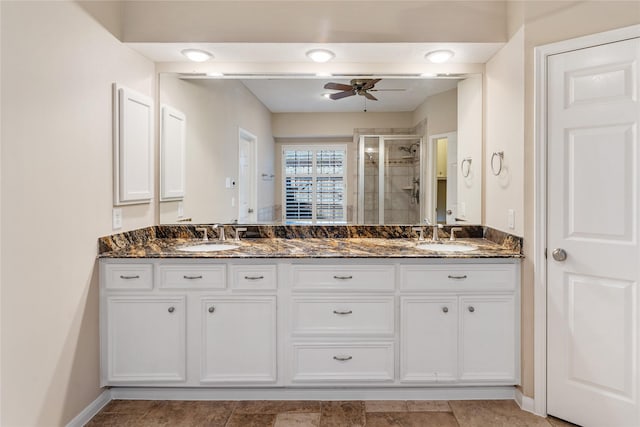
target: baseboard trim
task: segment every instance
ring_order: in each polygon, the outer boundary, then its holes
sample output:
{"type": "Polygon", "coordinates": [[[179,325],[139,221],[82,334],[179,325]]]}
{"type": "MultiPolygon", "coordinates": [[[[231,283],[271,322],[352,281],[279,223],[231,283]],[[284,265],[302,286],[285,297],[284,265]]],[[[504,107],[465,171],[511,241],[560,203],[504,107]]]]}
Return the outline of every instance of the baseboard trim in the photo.
{"type": "Polygon", "coordinates": [[[111,398],[127,400],[327,400],[435,400],[515,400],[516,389],[511,386],[484,386],[482,387],[448,387],[426,388],[258,388],[164,388],[138,387],[115,387],[111,389],[111,398]]]}
{"type": "Polygon", "coordinates": [[[98,412],[112,400],[111,391],[110,389],[105,389],[100,395],[83,410],[66,425],[66,427],[81,427],[88,423],[98,412]]]}
{"type": "Polygon", "coordinates": [[[523,410],[532,413],[536,415],[544,416],[535,412],[535,401],[533,398],[525,396],[520,389],[515,389],[515,400],[519,407],[523,410]]]}

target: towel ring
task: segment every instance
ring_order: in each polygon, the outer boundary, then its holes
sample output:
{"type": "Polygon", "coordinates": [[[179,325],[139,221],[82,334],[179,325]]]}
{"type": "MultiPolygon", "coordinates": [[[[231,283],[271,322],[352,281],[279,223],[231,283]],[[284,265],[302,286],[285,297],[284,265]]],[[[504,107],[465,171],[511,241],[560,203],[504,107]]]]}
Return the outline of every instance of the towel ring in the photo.
{"type": "Polygon", "coordinates": [[[498,176],[501,172],[503,168],[504,153],[505,152],[502,151],[498,152],[493,152],[491,159],[491,167],[493,175],[498,176]],[[494,164],[494,160],[497,156],[498,160],[498,167],[496,172],[496,168],[494,164]]]}
{"type": "Polygon", "coordinates": [[[472,160],[470,157],[469,157],[462,159],[461,166],[461,173],[464,178],[465,178],[469,177],[472,160]],[[465,162],[467,164],[466,173],[465,170],[465,162]]]}

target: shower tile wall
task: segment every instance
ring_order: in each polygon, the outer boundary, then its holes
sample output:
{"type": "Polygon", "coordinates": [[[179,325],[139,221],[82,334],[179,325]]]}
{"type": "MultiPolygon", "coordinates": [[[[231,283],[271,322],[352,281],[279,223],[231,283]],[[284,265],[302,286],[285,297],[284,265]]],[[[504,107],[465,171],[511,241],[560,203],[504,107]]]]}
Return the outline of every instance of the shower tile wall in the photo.
{"type": "Polygon", "coordinates": [[[414,186],[414,161],[411,159],[394,158],[396,154],[392,152],[393,157],[386,163],[387,173],[385,179],[385,223],[406,224],[419,223],[419,202],[416,198],[412,197],[414,186]]]}
{"type": "Polygon", "coordinates": [[[364,201],[365,223],[376,224],[379,222],[378,215],[378,184],[379,180],[378,175],[378,157],[376,153],[365,159],[365,186],[364,201]]]}

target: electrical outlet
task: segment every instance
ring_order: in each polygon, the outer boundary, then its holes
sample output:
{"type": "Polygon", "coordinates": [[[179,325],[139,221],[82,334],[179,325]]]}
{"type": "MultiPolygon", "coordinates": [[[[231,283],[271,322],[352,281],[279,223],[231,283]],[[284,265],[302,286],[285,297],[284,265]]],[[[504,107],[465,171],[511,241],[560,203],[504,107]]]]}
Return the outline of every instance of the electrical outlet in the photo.
{"type": "Polygon", "coordinates": [[[466,216],[466,204],[465,202],[461,202],[459,205],[459,211],[458,213],[460,218],[465,218],[466,216]]]}
{"type": "Polygon", "coordinates": [[[508,226],[510,229],[514,229],[515,227],[515,211],[512,209],[508,209],[508,226]]]}
{"type": "Polygon", "coordinates": [[[113,208],[112,215],[112,227],[114,230],[122,228],[122,209],[120,208],[113,208]]]}

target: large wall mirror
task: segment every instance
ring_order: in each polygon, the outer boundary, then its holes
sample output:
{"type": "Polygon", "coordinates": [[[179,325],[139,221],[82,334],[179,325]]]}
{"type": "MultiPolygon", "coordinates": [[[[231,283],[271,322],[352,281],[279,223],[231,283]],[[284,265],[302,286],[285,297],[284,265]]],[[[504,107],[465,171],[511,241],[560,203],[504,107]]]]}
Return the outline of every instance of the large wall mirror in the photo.
{"type": "MultiPolygon", "coordinates": [[[[180,198],[160,200],[160,223],[171,224],[187,221],[196,223],[384,224],[418,224],[428,217],[431,222],[477,224],[481,222],[482,80],[481,75],[460,75],[437,78],[385,76],[282,77],[213,78],[203,75],[161,73],[159,80],[159,103],[184,117],[184,153],[171,164],[173,158],[163,158],[161,168],[184,169],[184,193],[180,198]]],[[[170,139],[161,135],[161,144],[170,139]]]]}

